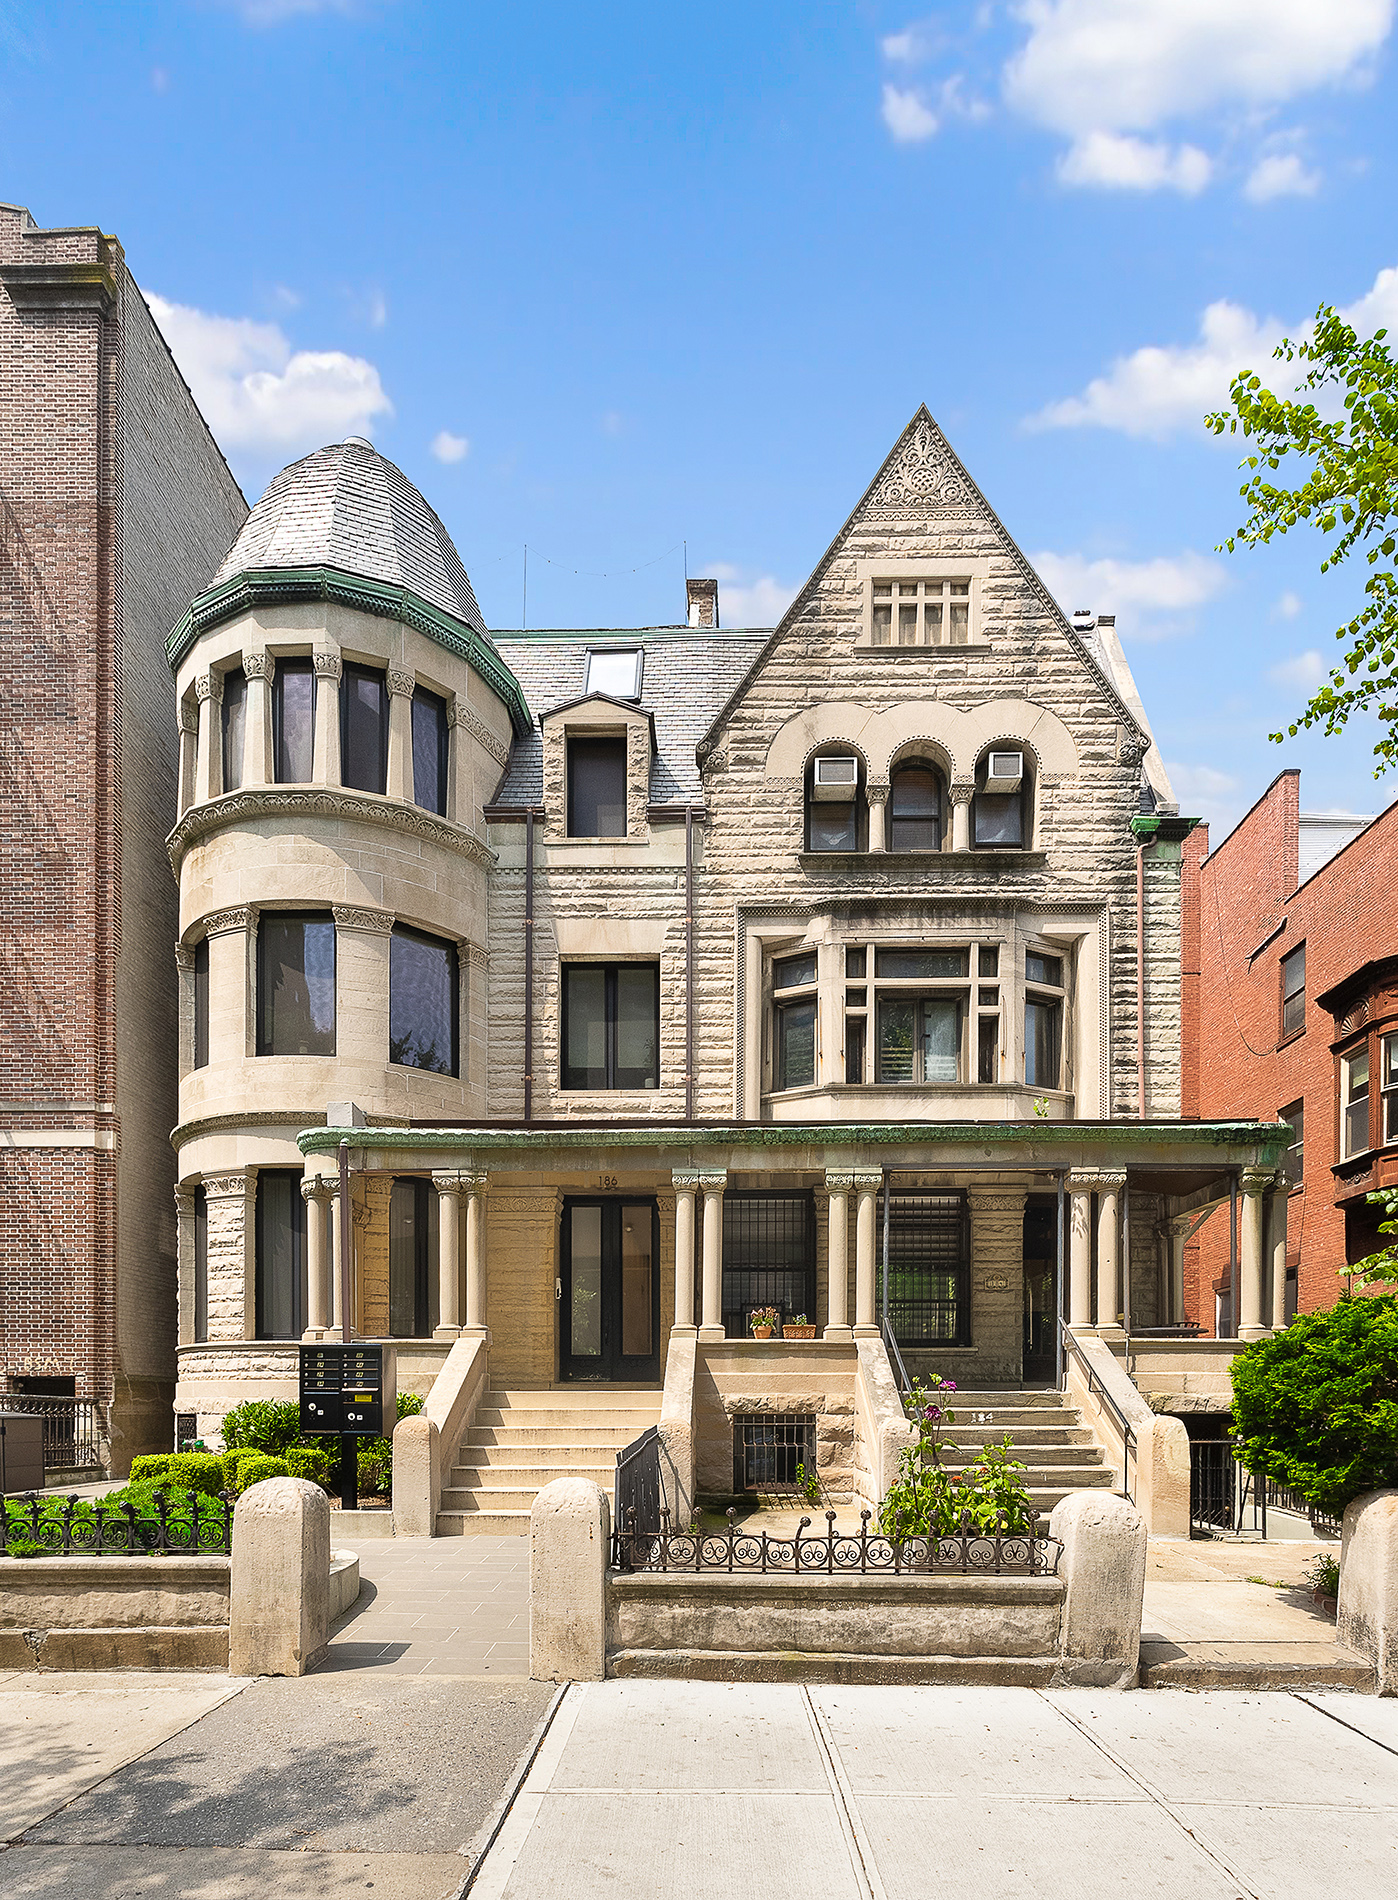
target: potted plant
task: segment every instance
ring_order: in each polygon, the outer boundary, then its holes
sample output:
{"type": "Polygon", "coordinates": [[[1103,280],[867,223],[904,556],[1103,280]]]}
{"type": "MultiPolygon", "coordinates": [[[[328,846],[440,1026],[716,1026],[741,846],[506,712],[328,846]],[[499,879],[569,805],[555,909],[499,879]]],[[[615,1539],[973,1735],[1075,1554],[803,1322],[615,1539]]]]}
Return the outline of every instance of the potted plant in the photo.
{"type": "Polygon", "coordinates": [[[783,1323],[782,1336],[786,1339],[815,1339],[817,1329],[814,1324],[808,1323],[805,1313],[799,1313],[791,1320],[783,1323]]]}
{"type": "Polygon", "coordinates": [[[778,1310],[770,1306],[750,1310],[748,1322],[754,1337],[759,1340],[770,1339],[774,1328],[779,1322],[778,1310]]]}

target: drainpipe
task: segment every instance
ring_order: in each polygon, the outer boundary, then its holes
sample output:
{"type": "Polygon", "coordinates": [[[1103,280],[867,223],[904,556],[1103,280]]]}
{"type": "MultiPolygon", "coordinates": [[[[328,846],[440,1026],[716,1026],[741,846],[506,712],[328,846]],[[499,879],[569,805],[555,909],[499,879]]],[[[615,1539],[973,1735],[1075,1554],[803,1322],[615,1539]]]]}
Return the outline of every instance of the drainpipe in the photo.
{"type": "Polygon", "coordinates": [[[341,1140],[338,1148],[340,1243],[340,1307],[342,1319],[341,1333],[342,1341],[346,1346],[351,1343],[351,1307],[353,1226],[350,1199],[350,1152],[347,1140],[341,1140]]]}
{"type": "Polygon", "coordinates": [[[1143,1122],[1146,1118],[1146,1035],[1144,937],[1144,860],[1145,842],[1138,843],[1137,858],[1137,991],[1138,1037],[1137,1072],[1138,1092],[1138,1116],[1143,1122]]]}
{"type": "Polygon", "coordinates": [[[526,841],[524,947],[525,969],[523,1087],[523,1118],[526,1124],[532,1121],[533,1016],[534,956],[535,812],[531,806],[526,813],[526,841]]]}
{"type": "Polygon", "coordinates": [[[692,1123],[694,1119],[695,987],[693,805],[686,803],[685,916],[686,1006],[685,1103],[685,1120],[692,1123]]]}
{"type": "Polygon", "coordinates": [[[1056,1312],[1055,1345],[1056,1381],[1059,1392],[1064,1389],[1064,1362],[1063,1329],[1065,1299],[1064,1264],[1065,1172],[1060,1169],[1057,1182],[1056,1271],[1056,1312]]]}
{"type": "Polygon", "coordinates": [[[1239,1287],[1238,1204],[1238,1178],[1235,1172],[1230,1179],[1230,1324],[1229,1337],[1236,1339],[1239,1335],[1239,1320],[1238,1309],[1239,1287]]]}

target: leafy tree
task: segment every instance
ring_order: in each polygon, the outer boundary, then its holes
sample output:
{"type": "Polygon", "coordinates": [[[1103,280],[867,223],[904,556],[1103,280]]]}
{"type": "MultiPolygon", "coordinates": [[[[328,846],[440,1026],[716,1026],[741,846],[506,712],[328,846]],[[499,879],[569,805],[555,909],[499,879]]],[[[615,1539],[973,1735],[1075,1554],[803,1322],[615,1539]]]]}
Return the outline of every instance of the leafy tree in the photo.
{"type": "Polygon", "coordinates": [[[1370,569],[1360,612],[1335,632],[1337,641],[1348,643],[1325,684],[1319,687],[1287,735],[1320,725],[1328,737],[1342,731],[1352,713],[1375,711],[1384,728],[1375,750],[1377,777],[1398,761],[1398,579],[1393,568],[1398,539],[1398,367],[1385,342],[1385,328],[1364,339],[1329,305],[1319,306],[1312,332],[1298,341],[1283,339],[1273,354],[1278,361],[1309,365],[1291,397],[1274,394],[1252,370],[1239,373],[1230,386],[1231,407],[1207,417],[1214,434],[1242,434],[1256,445],[1240,466],[1249,472],[1240,492],[1250,511],[1247,521],[1221,547],[1260,547],[1304,521],[1330,539],[1320,570],[1325,574],[1360,548],[1370,569]],[[1289,488],[1271,479],[1290,455],[1313,466],[1300,484],[1289,488]]]}
{"type": "MultiPolygon", "coordinates": [[[[1380,1286],[1398,1284],[1398,1241],[1390,1241],[1377,1251],[1352,1265],[1337,1270],[1340,1279],[1351,1279],[1355,1292],[1363,1292],[1380,1286]]],[[[1383,1207],[1387,1217],[1379,1223],[1379,1234],[1398,1235],[1398,1189],[1391,1188],[1370,1193],[1366,1197],[1367,1203],[1383,1207]]]]}
{"type": "Polygon", "coordinates": [[[1236,1455],[1253,1471],[1266,1473],[1326,1511],[1339,1514],[1350,1501],[1368,1491],[1398,1484],[1398,1296],[1344,1298],[1330,1311],[1299,1315],[1285,1331],[1250,1344],[1232,1363],[1236,1455]]]}

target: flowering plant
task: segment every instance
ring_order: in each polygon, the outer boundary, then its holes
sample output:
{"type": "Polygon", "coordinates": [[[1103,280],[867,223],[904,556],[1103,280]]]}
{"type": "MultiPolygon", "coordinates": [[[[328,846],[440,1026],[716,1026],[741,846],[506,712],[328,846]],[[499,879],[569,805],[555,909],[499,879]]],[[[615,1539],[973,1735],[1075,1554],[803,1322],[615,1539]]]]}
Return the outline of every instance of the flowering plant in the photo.
{"type": "Polygon", "coordinates": [[[748,1317],[749,1326],[754,1333],[775,1328],[779,1323],[780,1316],[776,1308],[768,1306],[751,1310],[748,1317]]]}
{"type": "Polygon", "coordinates": [[[955,1382],[935,1378],[928,1388],[915,1381],[905,1400],[905,1412],[916,1430],[916,1439],[900,1455],[898,1476],[880,1506],[879,1529],[896,1541],[913,1536],[1012,1533],[1028,1530],[1033,1513],[1033,1505],[1018,1475],[1026,1468],[1012,1457],[1013,1446],[1007,1434],[1000,1446],[987,1446],[963,1472],[949,1472],[942,1461],[944,1429],[955,1424],[955,1413],[943,1402],[956,1391],[955,1382]]]}

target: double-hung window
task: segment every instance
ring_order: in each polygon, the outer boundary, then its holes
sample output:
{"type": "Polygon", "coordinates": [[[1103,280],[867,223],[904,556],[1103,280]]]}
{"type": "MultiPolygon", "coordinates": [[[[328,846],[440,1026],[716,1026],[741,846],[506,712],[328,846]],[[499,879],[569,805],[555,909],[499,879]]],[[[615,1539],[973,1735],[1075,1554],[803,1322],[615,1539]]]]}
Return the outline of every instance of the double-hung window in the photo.
{"type": "Polygon", "coordinates": [[[1304,943],[1281,959],[1281,1036],[1285,1038],[1303,1029],[1305,1020],[1305,947],[1304,943]]]}
{"type": "Polygon", "coordinates": [[[566,1089],[645,1089],[659,1086],[659,965],[647,963],[586,964],[572,963],[563,965],[562,1086],[566,1089]]]}
{"type": "Polygon", "coordinates": [[[344,787],[382,794],[386,791],[389,701],[384,671],[357,664],[345,663],[340,687],[341,781],[344,787]]]}
{"type": "Polygon", "coordinates": [[[258,1339],[299,1339],[305,1329],[307,1305],[306,1205],[301,1192],[302,1171],[273,1169],[258,1172],[256,1193],[255,1332],[258,1339]]]}
{"type": "Polygon", "coordinates": [[[1370,1148],[1370,1051],[1366,1046],[1341,1059],[1342,1160],[1364,1152],[1370,1148]]]}
{"type": "Polygon", "coordinates": [[[814,949],[774,960],[772,968],[773,1009],[773,1086],[777,1091],[813,1086],[817,1078],[817,953],[814,949]]]}
{"type": "Polygon", "coordinates": [[[265,912],[258,922],[257,1021],[257,1055],[334,1055],[336,1051],[336,942],[334,921],[323,913],[265,912]]]}
{"type": "Polygon", "coordinates": [[[449,748],[449,726],[445,699],[423,687],[416,685],[412,697],[411,715],[413,774],[413,803],[441,816],[446,814],[447,804],[449,748]]]}
{"type": "Polygon", "coordinates": [[[899,765],[892,774],[888,803],[888,849],[892,852],[941,850],[944,801],[940,772],[929,763],[918,760],[899,765]]]}
{"type": "Polygon", "coordinates": [[[964,1027],[968,1012],[970,952],[967,948],[909,949],[879,946],[875,949],[876,1007],[875,1080],[885,1084],[950,1084],[962,1080],[964,1027]]]}
{"type": "Polygon", "coordinates": [[[275,665],[273,689],[273,728],[275,777],[278,783],[307,783],[311,781],[313,769],[316,678],[312,660],[299,659],[279,659],[275,665]]]}
{"type": "Polygon", "coordinates": [[[1381,1037],[1382,1144],[1386,1146],[1398,1144],[1398,1032],[1381,1037]]]}
{"type": "Polygon", "coordinates": [[[1290,1185],[1301,1186],[1304,1178],[1304,1100],[1298,1100],[1279,1110],[1279,1121],[1291,1125],[1292,1138],[1283,1158],[1283,1169],[1290,1185]]]}
{"type": "Polygon", "coordinates": [[[569,737],[567,741],[567,830],[570,837],[625,837],[627,833],[627,742],[624,735],[611,737],[569,737]]]}
{"type": "Polygon", "coordinates": [[[1057,1090],[1062,1086],[1062,1034],[1064,1003],[1063,958],[1031,950],[1025,954],[1025,1086],[1057,1090]]]}

